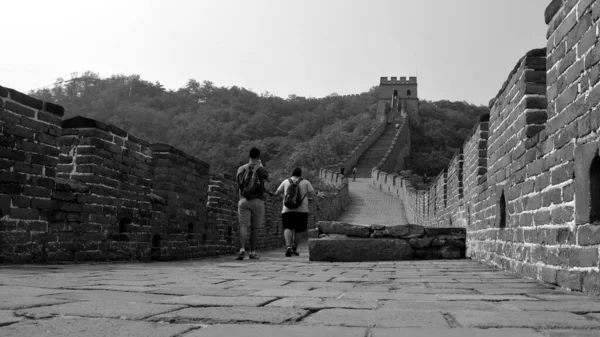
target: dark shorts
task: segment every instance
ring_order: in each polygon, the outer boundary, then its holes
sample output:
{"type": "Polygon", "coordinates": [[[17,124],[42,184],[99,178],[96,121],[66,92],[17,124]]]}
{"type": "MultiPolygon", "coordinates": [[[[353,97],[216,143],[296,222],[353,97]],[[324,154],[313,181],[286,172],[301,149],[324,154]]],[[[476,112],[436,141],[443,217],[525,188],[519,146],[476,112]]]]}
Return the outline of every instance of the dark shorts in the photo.
{"type": "Polygon", "coordinates": [[[302,212],[287,212],[282,214],[282,220],[283,228],[293,230],[297,232],[303,232],[307,230],[308,213],[302,212]]]}

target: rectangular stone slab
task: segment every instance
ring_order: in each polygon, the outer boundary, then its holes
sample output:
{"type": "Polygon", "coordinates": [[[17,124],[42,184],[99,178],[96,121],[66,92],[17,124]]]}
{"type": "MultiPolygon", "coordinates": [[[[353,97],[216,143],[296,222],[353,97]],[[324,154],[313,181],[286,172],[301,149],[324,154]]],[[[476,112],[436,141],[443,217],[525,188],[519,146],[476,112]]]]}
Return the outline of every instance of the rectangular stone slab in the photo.
{"type": "Polygon", "coordinates": [[[347,262],[370,261],[381,261],[410,260],[414,258],[414,251],[406,241],[397,239],[373,239],[369,240],[351,239],[337,240],[309,239],[309,261],[316,261],[347,262]]]}

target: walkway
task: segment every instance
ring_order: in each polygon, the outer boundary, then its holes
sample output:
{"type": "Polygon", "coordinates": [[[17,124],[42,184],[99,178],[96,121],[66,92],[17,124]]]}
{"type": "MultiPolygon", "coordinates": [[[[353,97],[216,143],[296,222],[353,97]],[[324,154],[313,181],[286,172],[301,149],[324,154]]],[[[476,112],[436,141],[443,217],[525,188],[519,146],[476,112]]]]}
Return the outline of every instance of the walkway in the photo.
{"type": "Polygon", "coordinates": [[[321,336],[333,337],[436,336],[488,336],[552,336],[600,336],[600,300],[576,293],[566,293],[492,269],[469,260],[350,263],[309,263],[304,245],[300,257],[285,258],[281,250],[265,253],[261,260],[234,261],[232,256],[194,261],[179,261],[167,263],[144,263],[0,266],[0,336],[73,336],[167,336],[190,337],[215,336],[284,336],[288,337],[321,336]]]}
{"type": "Polygon", "coordinates": [[[385,129],[381,136],[364,152],[356,164],[357,170],[357,177],[364,178],[370,178],[372,168],[375,167],[384,156],[390,147],[397,131],[394,124],[391,123],[386,125],[385,129]]]}
{"type": "Polygon", "coordinates": [[[350,177],[349,184],[351,202],[347,209],[337,221],[355,224],[363,224],[368,225],[372,224],[391,225],[406,224],[408,223],[403,206],[400,200],[390,195],[378,191],[371,187],[371,178],[357,178],[355,183],[350,177]]]}

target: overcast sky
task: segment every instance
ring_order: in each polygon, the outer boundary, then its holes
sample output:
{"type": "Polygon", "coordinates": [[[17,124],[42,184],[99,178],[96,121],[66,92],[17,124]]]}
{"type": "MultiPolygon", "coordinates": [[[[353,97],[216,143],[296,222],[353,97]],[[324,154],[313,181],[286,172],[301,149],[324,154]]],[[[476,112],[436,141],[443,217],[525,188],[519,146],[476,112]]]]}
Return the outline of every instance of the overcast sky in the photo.
{"type": "Polygon", "coordinates": [[[546,26],[542,15],[550,0],[244,0],[99,1],[20,0],[3,2],[0,24],[3,33],[0,69],[0,85],[26,91],[51,84],[59,77],[69,78],[72,72],[94,71],[105,77],[115,74],[137,74],[151,82],[159,81],[168,89],[177,89],[193,78],[201,82],[207,80],[219,86],[241,86],[259,93],[268,92],[283,97],[290,95],[321,97],[334,92],[341,94],[361,93],[378,84],[380,76],[418,76],[419,98],[431,100],[449,99],[485,105],[495,95],[516,63],[528,50],[545,46],[546,26]]]}

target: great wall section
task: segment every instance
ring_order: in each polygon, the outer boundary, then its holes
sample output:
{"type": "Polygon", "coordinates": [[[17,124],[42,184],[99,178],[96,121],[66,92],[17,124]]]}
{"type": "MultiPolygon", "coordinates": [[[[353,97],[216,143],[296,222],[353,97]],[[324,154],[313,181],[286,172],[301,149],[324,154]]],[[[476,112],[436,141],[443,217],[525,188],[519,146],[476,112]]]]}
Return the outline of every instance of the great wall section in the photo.
{"type": "MultiPolygon", "coordinates": [[[[338,171],[343,167],[348,174],[353,167],[359,167],[359,177],[367,178],[371,188],[394,197],[409,223],[426,227],[453,227],[466,229],[467,257],[547,284],[595,295],[600,294],[599,246],[600,242],[600,102],[598,25],[600,16],[600,2],[595,0],[553,0],[547,9],[548,41],[546,48],[532,50],[519,60],[496,96],[490,102],[490,114],[480,116],[480,122],[446,169],[436,177],[428,190],[419,191],[395,172],[406,167],[410,146],[409,125],[411,118],[418,118],[417,78],[381,78],[377,125],[345,159],[335,165],[320,169],[320,177],[337,190],[311,206],[310,229],[318,220],[337,220],[351,204],[349,182],[338,171]]],[[[229,174],[210,176],[208,164],[166,144],[150,144],[127,133],[117,127],[82,117],[62,120],[63,108],[49,102],[44,102],[10,89],[0,88],[0,262],[37,262],[148,259],[182,259],[231,253],[236,250],[237,227],[235,186],[229,174]]],[[[280,200],[266,199],[267,215],[261,230],[259,245],[262,250],[281,246],[280,200]]]]}

